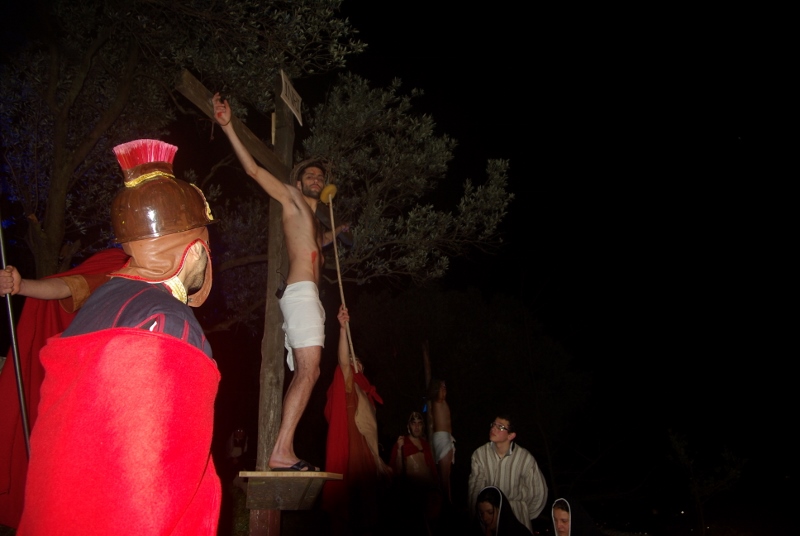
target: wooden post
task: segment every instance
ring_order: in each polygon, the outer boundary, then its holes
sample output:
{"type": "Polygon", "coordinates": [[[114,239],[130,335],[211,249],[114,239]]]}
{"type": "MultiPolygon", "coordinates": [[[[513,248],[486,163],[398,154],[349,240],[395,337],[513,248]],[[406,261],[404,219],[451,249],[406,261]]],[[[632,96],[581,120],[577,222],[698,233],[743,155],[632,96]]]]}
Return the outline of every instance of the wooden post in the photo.
{"type": "MultiPolygon", "coordinates": [[[[264,333],[261,346],[262,358],[260,381],[259,432],[256,467],[258,471],[268,471],[268,461],[276,441],[281,421],[284,377],[284,335],[281,328],[283,319],[276,293],[284,276],[288,274],[288,260],[282,227],[282,206],[271,198],[269,214],[268,255],[269,259],[264,333]]],[[[291,163],[294,138],[294,126],[292,113],[280,98],[280,77],[275,92],[275,154],[280,161],[291,163]]],[[[253,509],[250,518],[250,536],[278,536],[280,532],[280,509],[261,510],[253,509]]],[[[288,183],[288,176],[283,180],[288,183]]]]}

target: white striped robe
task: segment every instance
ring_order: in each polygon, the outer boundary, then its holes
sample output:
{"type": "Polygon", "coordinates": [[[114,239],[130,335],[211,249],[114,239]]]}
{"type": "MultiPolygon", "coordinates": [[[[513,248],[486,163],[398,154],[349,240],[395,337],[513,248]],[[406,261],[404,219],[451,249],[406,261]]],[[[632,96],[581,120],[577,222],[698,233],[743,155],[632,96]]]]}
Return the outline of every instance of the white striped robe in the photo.
{"type": "Polygon", "coordinates": [[[474,511],[477,497],[481,489],[487,486],[496,486],[506,495],[517,519],[532,530],[531,520],[537,517],[543,510],[547,499],[548,488],[536,461],[530,452],[512,442],[509,452],[502,458],[498,455],[492,442],[488,442],[474,451],[471,460],[471,473],[469,479],[469,488],[470,510],[474,511]]]}

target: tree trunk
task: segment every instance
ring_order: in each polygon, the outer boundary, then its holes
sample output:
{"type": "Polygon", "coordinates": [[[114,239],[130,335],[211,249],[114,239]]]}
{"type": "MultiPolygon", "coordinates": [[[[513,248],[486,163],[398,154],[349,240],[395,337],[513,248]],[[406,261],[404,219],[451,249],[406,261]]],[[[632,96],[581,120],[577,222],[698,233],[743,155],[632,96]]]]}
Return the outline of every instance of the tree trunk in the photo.
{"type": "Polygon", "coordinates": [[[38,221],[33,221],[29,220],[27,234],[27,243],[33,255],[36,268],[36,278],[42,278],[57,273],[59,264],[59,252],[61,243],[64,235],[63,224],[60,233],[55,237],[50,237],[42,227],[38,221]]]}

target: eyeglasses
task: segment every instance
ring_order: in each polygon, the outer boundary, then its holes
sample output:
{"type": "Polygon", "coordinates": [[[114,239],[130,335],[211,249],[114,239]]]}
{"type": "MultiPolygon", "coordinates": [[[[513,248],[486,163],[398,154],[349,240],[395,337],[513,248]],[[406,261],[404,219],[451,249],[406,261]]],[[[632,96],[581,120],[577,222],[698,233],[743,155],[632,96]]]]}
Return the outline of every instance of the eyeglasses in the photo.
{"type": "Polygon", "coordinates": [[[508,427],[503,425],[496,422],[492,422],[491,424],[490,422],[490,429],[494,427],[501,431],[509,432],[509,428],[508,427]]]}

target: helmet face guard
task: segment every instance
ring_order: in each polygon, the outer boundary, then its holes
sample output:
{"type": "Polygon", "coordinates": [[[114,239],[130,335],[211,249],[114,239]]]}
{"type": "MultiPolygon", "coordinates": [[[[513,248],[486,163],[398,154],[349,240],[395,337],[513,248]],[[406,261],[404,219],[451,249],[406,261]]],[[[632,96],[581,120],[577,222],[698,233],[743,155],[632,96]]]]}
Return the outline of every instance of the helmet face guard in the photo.
{"type": "Polygon", "coordinates": [[[208,256],[203,285],[200,289],[189,295],[187,304],[192,307],[198,307],[203,304],[210,292],[212,284],[212,267],[207,227],[200,227],[179,233],[173,233],[165,236],[134,241],[123,243],[123,250],[132,257],[123,268],[111,274],[114,277],[120,277],[152,283],[159,283],[164,282],[178,275],[185,266],[186,257],[190,249],[198,242],[203,246],[208,256]]]}

